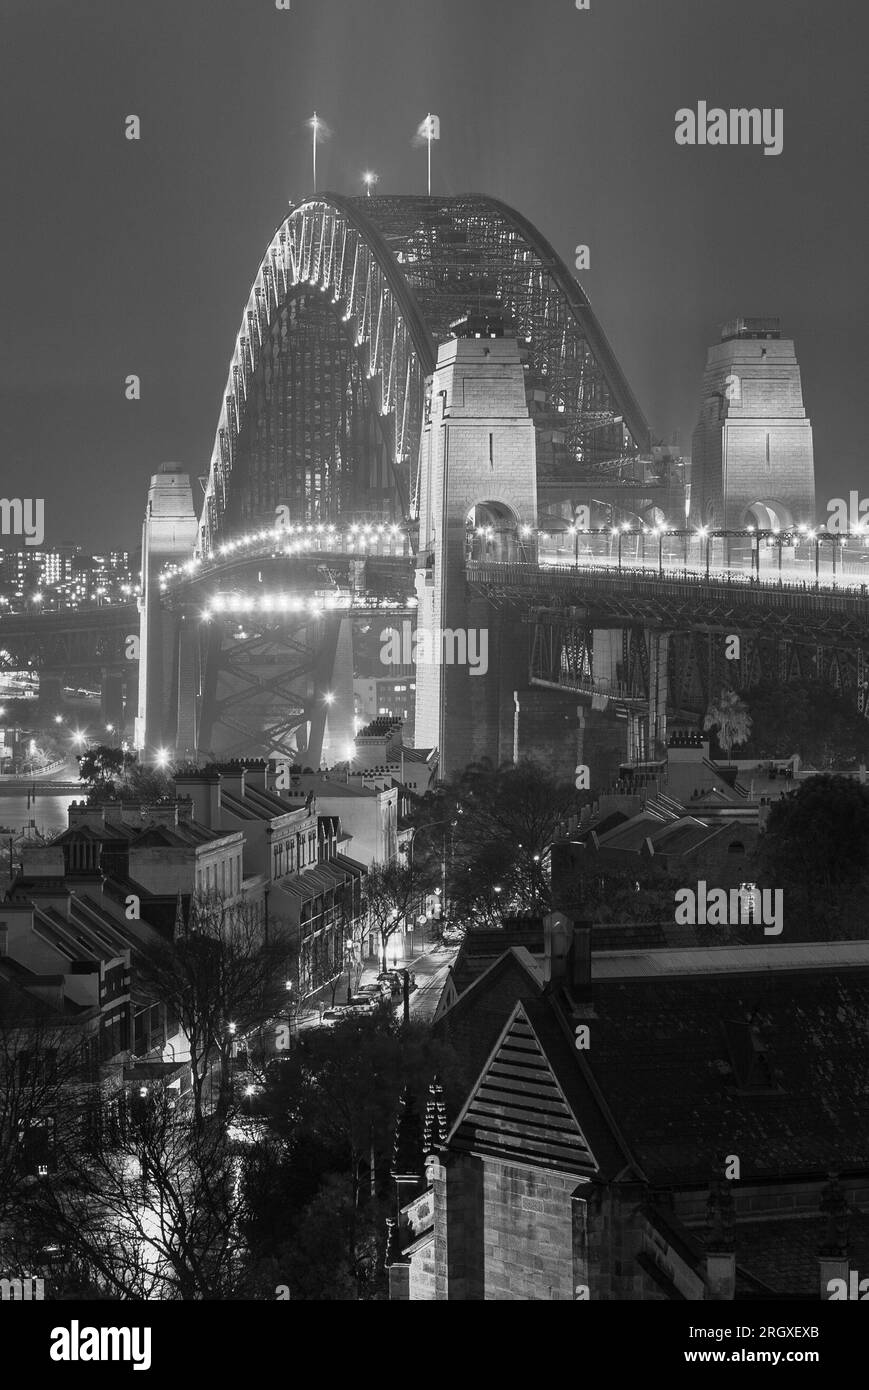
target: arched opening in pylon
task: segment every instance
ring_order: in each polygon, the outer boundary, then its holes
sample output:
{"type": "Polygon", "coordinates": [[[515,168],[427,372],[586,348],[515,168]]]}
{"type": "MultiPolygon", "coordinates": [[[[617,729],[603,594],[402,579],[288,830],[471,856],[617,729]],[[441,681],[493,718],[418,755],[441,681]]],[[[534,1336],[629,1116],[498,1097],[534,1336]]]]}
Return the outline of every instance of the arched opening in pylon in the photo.
{"type": "MultiPolygon", "coordinates": [[[[524,558],[522,527],[514,511],[504,503],[493,501],[477,502],[468,512],[466,519],[466,560],[503,563],[518,562],[524,558]]],[[[530,538],[531,528],[526,526],[527,535],[525,539],[530,538]]]]}
{"type": "Polygon", "coordinates": [[[778,501],[768,500],[756,502],[746,509],[742,523],[745,528],[754,527],[759,530],[768,531],[787,531],[793,529],[794,525],[793,512],[784,504],[778,501]]]}

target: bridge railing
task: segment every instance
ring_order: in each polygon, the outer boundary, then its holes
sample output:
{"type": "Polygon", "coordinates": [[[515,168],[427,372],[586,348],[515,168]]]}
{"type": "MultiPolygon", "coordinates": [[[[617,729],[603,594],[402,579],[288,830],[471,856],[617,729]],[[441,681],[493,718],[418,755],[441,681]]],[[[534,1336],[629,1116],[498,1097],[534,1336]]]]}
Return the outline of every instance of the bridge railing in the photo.
{"type": "Polygon", "coordinates": [[[704,575],[687,570],[678,573],[660,574],[657,569],[621,571],[609,565],[545,565],[469,561],[464,568],[469,582],[543,591],[559,590],[576,591],[578,587],[594,590],[618,590],[627,596],[646,597],[663,594],[686,600],[702,598],[732,602],[736,594],[752,603],[784,608],[795,613],[836,612],[869,621],[869,595],[864,584],[859,592],[805,582],[759,581],[741,573],[723,574],[707,581],[704,575]]]}

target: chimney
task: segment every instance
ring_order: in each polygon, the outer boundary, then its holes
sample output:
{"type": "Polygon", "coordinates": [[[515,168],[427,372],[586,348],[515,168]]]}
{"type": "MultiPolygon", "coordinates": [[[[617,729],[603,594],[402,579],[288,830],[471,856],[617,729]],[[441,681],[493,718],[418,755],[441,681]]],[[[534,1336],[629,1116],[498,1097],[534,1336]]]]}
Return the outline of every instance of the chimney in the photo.
{"type": "Polygon", "coordinates": [[[258,760],[247,764],[245,779],[246,785],[252,789],[263,792],[267,790],[267,779],[271,764],[265,760],[258,760]]]}
{"type": "Polygon", "coordinates": [[[105,809],[104,805],[90,806],[85,802],[72,802],[68,809],[68,822],[69,828],[85,825],[94,828],[103,828],[105,824],[105,809]]]}
{"type": "Polygon", "coordinates": [[[705,1262],[706,1266],[705,1273],[709,1299],[715,1301],[733,1301],[735,1296],[736,1264],[735,1252],[731,1251],[710,1252],[706,1254],[705,1262]]]}
{"type": "Polygon", "coordinates": [[[193,819],[205,828],[213,830],[221,830],[221,774],[215,770],[176,774],[174,780],[176,797],[184,796],[189,798],[193,805],[193,819]]]}
{"type": "Polygon", "coordinates": [[[577,1002],[589,995],[591,987],[591,952],[592,924],[588,921],[574,921],[571,943],[568,960],[568,985],[577,1002]]]}
{"type": "Polygon", "coordinates": [[[732,1192],[727,1182],[716,1176],[710,1187],[707,1203],[707,1231],[705,1265],[705,1280],[709,1299],[716,1301],[733,1301],[735,1297],[736,1269],[735,1241],[734,1237],[735,1221],[732,1192]]]}
{"type": "Polygon", "coordinates": [[[221,777],[222,790],[239,799],[243,799],[245,795],[246,765],[237,759],[219,766],[218,770],[221,777]]]}
{"type": "Polygon", "coordinates": [[[555,911],[544,916],[544,979],[549,986],[561,985],[567,982],[568,972],[568,961],[572,940],[572,922],[563,912],[555,911]]]}
{"type": "Polygon", "coordinates": [[[834,1290],[831,1286],[834,1280],[843,1281],[848,1297],[850,1293],[849,1228],[850,1224],[848,1206],[836,1175],[830,1175],[830,1179],[824,1189],[819,1206],[820,1211],[826,1218],[825,1236],[819,1250],[819,1296],[822,1301],[829,1301],[834,1290]]]}

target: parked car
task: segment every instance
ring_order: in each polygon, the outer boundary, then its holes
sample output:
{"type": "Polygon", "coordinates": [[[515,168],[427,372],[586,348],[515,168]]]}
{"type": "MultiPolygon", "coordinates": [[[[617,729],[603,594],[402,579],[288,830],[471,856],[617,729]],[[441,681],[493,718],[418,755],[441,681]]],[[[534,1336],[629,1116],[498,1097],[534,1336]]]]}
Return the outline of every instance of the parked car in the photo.
{"type": "Polygon", "coordinates": [[[361,992],[351,996],[349,1003],[345,1007],[345,1011],[353,1013],[366,1013],[373,1012],[378,1006],[379,1000],[374,998],[370,994],[361,992]]]}
{"type": "Polygon", "coordinates": [[[403,988],[403,983],[400,974],[396,971],[384,971],[379,974],[377,978],[379,982],[385,983],[390,989],[392,995],[400,993],[403,988]]]}
{"type": "Polygon", "coordinates": [[[359,987],[358,993],[368,995],[377,1002],[391,996],[391,985],[385,981],[376,981],[376,982],[364,984],[359,987]]]}
{"type": "Polygon", "coordinates": [[[321,1021],[324,1026],[333,1026],[338,1022],[348,1016],[348,1010],[346,1005],[336,1005],[324,1010],[321,1021]]]}
{"type": "MultiPolygon", "coordinates": [[[[380,980],[388,980],[391,988],[391,992],[393,996],[402,994],[404,987],[404,972],[399,970],[391,970],[393,971],[384,972],[377,978],[380,980]]],[[[418,987],[414,973],[409,971],[409,989],[411,993],[418,987]]]]}

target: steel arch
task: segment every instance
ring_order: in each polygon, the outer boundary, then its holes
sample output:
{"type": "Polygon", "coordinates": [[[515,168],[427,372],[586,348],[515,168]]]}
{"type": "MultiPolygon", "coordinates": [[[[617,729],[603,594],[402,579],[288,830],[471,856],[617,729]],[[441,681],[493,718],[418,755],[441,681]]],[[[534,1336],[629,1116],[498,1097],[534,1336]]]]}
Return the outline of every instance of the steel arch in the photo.
{"type": "Polygon", "coordinates": [[[293,209],[273,236],[253,283],[231,359],[200,520],[198,553],[209,554],[241,516],[261,521],[278,501],[278,475],[288,474],[305,513],[299,520],[331,520],[346,496],[363,497],[362,508],[392,520],[414,516],[417,454],[425,407],[425,381],[434,369],[438,343],[449,336],[451,323],[469,308],[501,313],[518,338],[525,365],[527,393],[537,432],[539,476],[579,482],[630,477],[637,457],[649,449],[649,428],[583,291],[553,249],[527,220],[501,202],[484,196],[351,198],[326,193],[293,209]],[[257,495],[245,509],[232,494],[244,491],[256,418],[279,416],[279,427],[264,450],[271,462],[257,463],[257,495]],[[307,331],[307,339],[295,350],[301,367],[285,376],[281,401],[277,383],[287,346],[288,318],[307,331]],[[365,476],[354,491],[347,475],[364,466],[365,476]]]}

